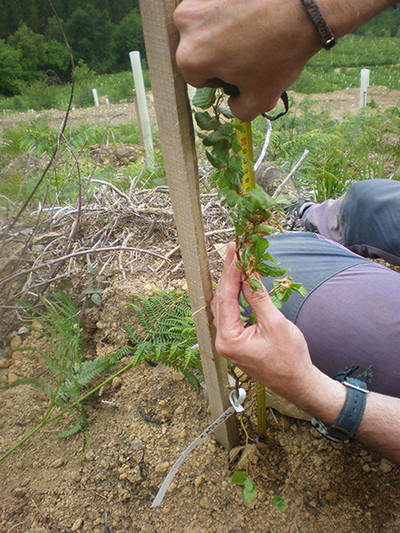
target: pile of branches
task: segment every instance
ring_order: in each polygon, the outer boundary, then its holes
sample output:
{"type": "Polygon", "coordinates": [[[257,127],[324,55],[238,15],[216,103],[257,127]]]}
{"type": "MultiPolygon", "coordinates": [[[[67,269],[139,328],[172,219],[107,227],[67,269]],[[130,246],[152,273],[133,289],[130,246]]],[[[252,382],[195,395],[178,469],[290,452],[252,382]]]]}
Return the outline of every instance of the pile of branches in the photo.
{"type": "MultiPolygon", "coordinates": [[[[176,271],[181,268],[178,240],[173,218],[173,212],[167,186],[150,189],[137,189],[134,182],[129,191],[125,192],[113,183],[100,180],[91,179],[91,183],[96,185],[96,192],[79,198],[76,205],[56,205],[39,208],[20,217],[16,223],[14,218],[0,226],[0,276],[1,312],[3,319],[8,315],[18,313],[19,307],[18,301],[38,302],[40,295],[53,288],[63,280],[81,276],[85,272],[96,272],[97,276],[114,274],[118,269],[123,278],[135,275],[139,264],[154,272],[176,271]]],[[[215,193],[211,192],[200,196],[203,209],[206,235],[213,239],[233,235],[233,228],[227,212],[220,206],[215,193]]]]}

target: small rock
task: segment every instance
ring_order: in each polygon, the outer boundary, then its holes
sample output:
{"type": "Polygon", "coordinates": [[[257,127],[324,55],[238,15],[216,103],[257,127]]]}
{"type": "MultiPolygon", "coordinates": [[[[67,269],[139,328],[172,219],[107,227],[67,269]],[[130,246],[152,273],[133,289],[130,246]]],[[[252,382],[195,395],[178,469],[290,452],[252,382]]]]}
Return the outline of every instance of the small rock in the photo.
{"type": "Polygon", "coordinates": [[[25,327],[27,326],[23,326],[19,328],[17,332],[19,336],[20,335],[23,335],[27,333],[29,333],[29,328],[25,327]]]}
{"type": "Polygon", "coordinates": [[[0,357],[0,368],[7,368],[9,367],[10,361],[7,359],[3,357],[0,357]]]}
{"type": "Polygon", "coordinates": [[[204,496],[200,499],[199,503],[200,507],[202,507],[204,509],[208,509],[210,507],[210,503],[209,499],[205,496],[204,496]]]}
{"type": "Polygon", "coordinates": [[[388,460],[386,458],[382,458],[380,462],[379,467],[382,472],[387,473],[391,472],[393,468],[393,464],[388,460]]]}
{"type": "Polygon", "coordinates": [[[95,459],[95,454],[93,450],[89,450],[85,455],[85,457],[87,461],[91,461],[95,459]]]}
{"type": "Polygon", "coordinates": [[[17,497],[24,497],[26,495],[27,491],[28,490],[24,487],[17,487],[13,490],[13,494],[17,497]]]}
{"type": "Polygon", "coordinates": [[[173,371],[172,373],[171,371],[171,380],[174,382],[179,382],[184,380],[185,378],[185,377],[182,373],[177,371],[173,371]]]}
{"type": "Polygon", "coordinates": [[[370,472],[371,470],[371,469],[370,465],[366,464],[363,464],[362,466],[362,470],[365,472],[370,472]]]}
{"type": "Polygon", "coordinates": [[[65,463],[64,459],[62,458],[58,458],[51,463],[51,467],[54,468],[58,468],[62,467],[65,463]]]}
{"type": "Polygon", "coordinates": [[[81,527],[83,523],[83,519],[82,518],[78,518],[74,523],[71,528],[71,531],[76,531],[81,527]]]}
{"type": "Polygon", "coordinates": [[[14,373],[10,372],[8,374],[8,379],[7,377],[8,383],[9,384],[16,380],[17,378],[17,377],[14,373]]]}
{"type": "Polygon", "coordinates": [[[170,466],[169,462],[165,462],[167,461],[160,463],[155,466],[155,473],[160,474],[164,474],[169,470],[170,466]]]}
{"type": "Polygon", "coordinates": [[[22,342],[21,337],[17,335],[14,335],[10,341],[10,346],[13,350],[18,347],[21,346],[22,342]]]}
{"type": "Polygon", "coordinates": [[[112,380],[111,387],[112,390],[116,390],[120,388],[122,384],[122,380],[121,378],[117,376],[112,380]]]}
{"type": "Polygon", "coordinates": [[[249,466],[257,463],[259,455],[258,454],[257,447],[254,443],[246,447],[243,452],[239,460],[237,465],[237,469],[246,471],[249,466]]]}

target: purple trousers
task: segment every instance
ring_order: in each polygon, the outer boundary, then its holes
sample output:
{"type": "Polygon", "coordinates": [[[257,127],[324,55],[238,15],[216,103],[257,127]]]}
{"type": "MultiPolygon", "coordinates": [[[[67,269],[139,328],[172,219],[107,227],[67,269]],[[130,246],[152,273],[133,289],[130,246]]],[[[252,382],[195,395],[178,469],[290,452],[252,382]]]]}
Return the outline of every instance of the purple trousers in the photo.
{"type": "MultiPolygon", "coordinates": [[[[303,283],[308,290],[308,297],[293,295],[283,304],[282,312],[301,329],[306,339],[313,363],[325,373],[332,377],[344,369],[359,365],[360,372],[372,367],[370,390],[392,396],[400,397],[400,274],[350,251],[341,245],[311,232],[291,232],[276,235],[270,238],[269,252],[288,270],[294,281],[303,283]]],[[[262,280],[269,290],[273,287],[270,277],[262,280]]]]}

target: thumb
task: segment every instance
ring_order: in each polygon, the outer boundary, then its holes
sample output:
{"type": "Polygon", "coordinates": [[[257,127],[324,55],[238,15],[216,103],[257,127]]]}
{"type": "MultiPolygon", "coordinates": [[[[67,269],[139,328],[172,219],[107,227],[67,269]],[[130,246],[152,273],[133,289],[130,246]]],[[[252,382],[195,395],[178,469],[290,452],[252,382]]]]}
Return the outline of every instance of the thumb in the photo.
{"type": "MultiPolygon", "coordinates": [[[[257,319],[258,324],[263,325],[267,327],[270,326],[272,321],[281,316],[281,312],[274,305],[264,284],[261,289],[254,291],[247,282],[243,282],[243,293],[246,300],[252,309],[257,319]]],[[[259,282],[262,283],[261,279],[257,278],[259,282]]]]}

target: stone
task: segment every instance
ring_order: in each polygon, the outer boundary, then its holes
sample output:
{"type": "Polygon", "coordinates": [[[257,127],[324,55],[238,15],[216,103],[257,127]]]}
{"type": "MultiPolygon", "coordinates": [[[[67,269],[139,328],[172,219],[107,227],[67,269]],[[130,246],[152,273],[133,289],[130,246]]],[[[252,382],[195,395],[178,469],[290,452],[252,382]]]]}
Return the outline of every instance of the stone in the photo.
{"type": "Polygon", "coordinates": [[[10,346],[13,350],[16,348],[20,347],[22,343],[22,340],[20,336],[16,335],[12,337],[10,341],[10,346]]]}
{"type": "Polygon", "coordinates": [[[85,457],[87,461],[91,461],[95,459],[95,454],[93,450],[89,450],[85,455],[85,457]]]}
{"type": "Polygon", "coordinates": [[[58,468],[62,467],[65,463],[65,460],[62,458],[58,458],[51,463],[51,467],[54,468],[58,468]]]}
{"type": "Polygon", "coordinates": [[[76,519],[71,528],[71,531],[78,531],[81,527],[83,524],[83,519],[81,518],[77,518],[79,519],[76,519]]]}
{"type": "Polygon", "coordinates": [[[393,468],[393,464],[388,460],[386,458],[382,458],[379,465],[379,468],[382,472],[387,473],[391,472],[393,468]]]}
{"type": "Polygon", "coordinates": [[[8,368],[10,364],[10,361],[7,359],[3,357],[0,357],[0,368],[8,368]]]}

